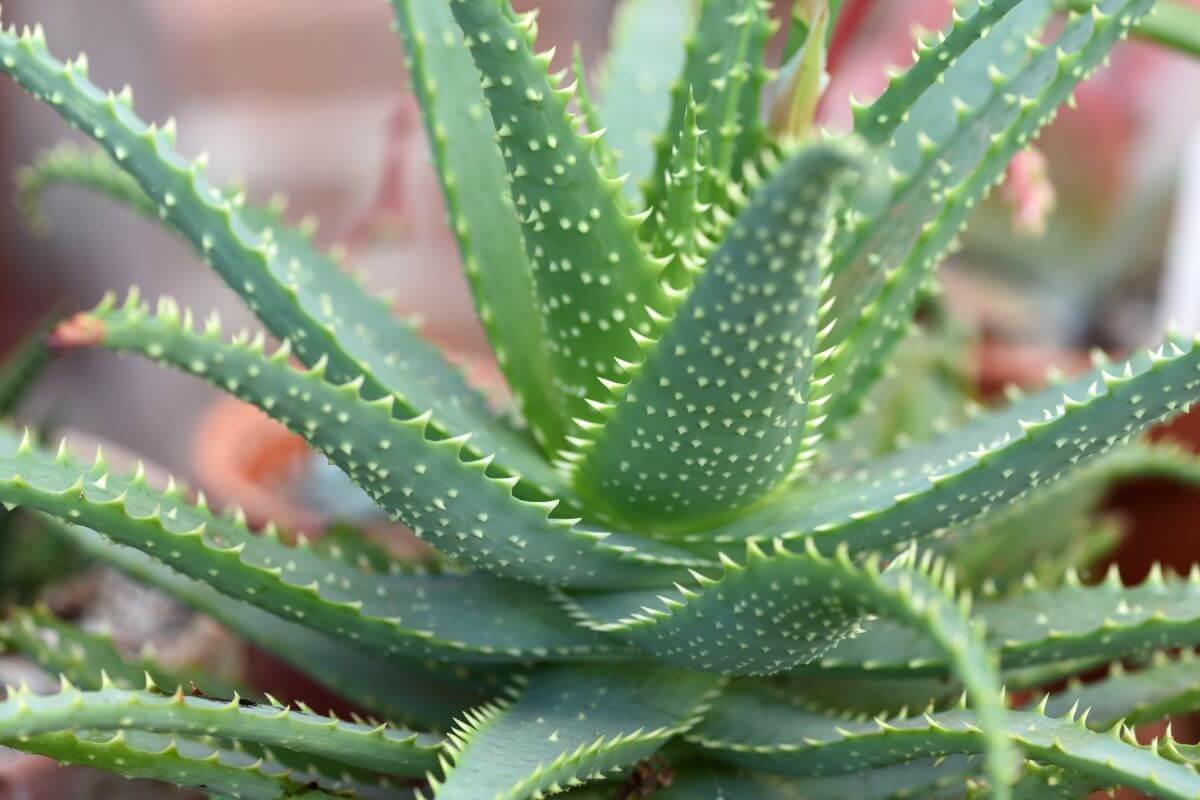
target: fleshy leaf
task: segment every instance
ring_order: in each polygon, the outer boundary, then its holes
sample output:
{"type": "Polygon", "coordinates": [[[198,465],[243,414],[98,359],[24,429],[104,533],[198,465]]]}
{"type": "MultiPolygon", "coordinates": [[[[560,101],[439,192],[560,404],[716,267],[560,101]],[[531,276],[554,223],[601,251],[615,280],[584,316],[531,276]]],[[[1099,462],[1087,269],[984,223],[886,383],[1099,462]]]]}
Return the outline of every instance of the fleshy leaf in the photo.
{"type": "Polygon", "coordinates": [[[424,0],[391,0],[408,55],[413,89],[421,105],[429,141],[466,273],[471,282],[478,315],[488,334],[497,360],[534,435],[549,453],[561,447],[566,412],[549,367],[547,333],[538,309],[533,273],[516,215],[505,166],[487,110],[478,74],[447,3],[424,0]]]}
{"type": "Polygon", "coordinates": [[[359,283],[314,246],[308,233],[283,226],[276,212],[246,206],[241,196],[222,191],[207,181],[204,158],[189,163],[174,150],[174,125],[161,128],[143,123],[134,112],[129,96],[103,92],[88,80],[83,59],[66,66],[52,57],[39,30],[18,35],[11,29],[0,32],[0,68],[98,142],[118,165],[135,178],[167,223],[188,239],[274,335],[292,342],[295,355],[309,367],[321,362],[329,379],[342,383],[362,379],[362,394],[372,400],[393,397],[399,414],[410,417],[428,413],[431,434],[442,439],[470,434],[473,441],[464,447],[479,458],[497,456],[533,488],[562,482],[527,439],[499,423],[483,396],[467,386],[459,371],[447,364],[439,350],[421,339],[412,326],[396,319],[387,305],[370,297],[359,283]]]}
{"type": "Polygon", "coordinates": [[[57,458],[36,450],[27,437],[17,448],[0,447],[0,499],[99,530],[116,542],[145,551],[178,571],[229,595],[378,655],[403,655],[483,662],[514,662],[555,654],[575,657],[612,652],[608,644],[572,626],[539,589],[475,575],[369,575],[306,549],[285,547],[276,537],[251,535],[240,517],[218,516],[185,500],[177,486],[161,492],[149,488],[140,471],[128,479],[111,470],[100,456],[90,468],[76,465],[62,447],[57,458]]]}
{"type": "Polygon", "coordinates": [[[1191,342],[1186,350],[1173,341],[1159,349],[1027,399],[1007,409],[987,414],[960,430],[868,465],[860,473],[821,477],[715,531],[689,535],[683,540],[716,550],[737,539],[782,537],[786,540],[811,536],[824,553],[846,542],[854,553],[902,545],[910,540],[938,536],[951,527],[961,527],[1029,496],[1122,444],[1155,423],[1186,411],[1196,399],[1200,382],[1200,348],[1191,342]]]}
{"type": "MultiPolygon", "coordinates": [[[[114,544],[92,531],[76,526],[64,526],[62,533],[91,555],[134,579],[160,589],[206,615],[361,708],[397,722],[433,730],[441,729],[459,712],[497,695],[511,676],[507,670],[493,665],[485,670],[459,665],[451,671],[441,662],[409,659],[393,655],[382,659],[347,647],[340,641],[299,624],[279,618],[255,606],[221,594],[206,584],[186,577],[157,562],[140,551],[114,544]]],[[[169,682],[158,681],[160,686],[171,686],[169,682]]]]}
{"type": "Polygon", "coordinates": [[[993,35],[993,27],[1026,0],[983,0],[977,4],[972,3],[967,7],[974,12],[965,17],[959,15],[961,4],[955,4],[953,21],[949,29],[936,34],[936,39],[918,39],[915,50],[916,60],[913,65],[896,75],[878,98],[869,104],[854,106],[855,132],[873,146],[882,146],[888,143],[893,133],[906,119],[911,108],[951,69],[958,65],[960,57],[984,37],[993,35]]]}
{"type": "Polygon", "coordinates": [[[760,185],[672,319],[662,323],[661,339],[642,339],[643,352],[637,362],[624,365],[623,384],[594,399],[590,423],[581,428],[576,482],[583,493],[627,518],[680,527],[735,511],[760,499],[791,476],[794,464],[812,450],[810,420],[819,416],[803,393],[818,356],[818,296],[824,283],[836,188],[852,170],[855,162],[840,148],[816,145],[791,158],[760,185]]]}
{"type": "Polygon", "coordinates": [[[419,776],[434,766],[442,743],[438,738],[399,731],[387,726],[347,722],[304,712],[279,705],[258,705],[235,698],[227,702],[185,695],[182,687],[164,695],[151,683],[145,691],[122,690],[109,685],[99,691],[82,691],[65,682],[60,691],[51,695],[37,695],[26,689],[14,691],[0,705],[0,740],[13,741],[28,737],[79,729],[102,731],[134,730],[188,736],[215,736],[223,740],[244,741],[325,758],[358,768],[397,776],[419,776]]]}
{"type": "Polygon", "coordinates": [[[599,378],[617,378],[615,357],[633,361],[639,349],[629,334],[630,329],[647,336],[654,330],[648,307],[658,308],[665,302],[657,281],[661,266],[648,256],[638,240],[639,220],[624,213],[619,181],[600,172],[592,155],[597,134],[580,135],[567,109],[575,89],[561,86],[547,73],[550,56],[533,53],[536,30],[532,15],[517,18],[506,0],[453,1],[449,4],[479,70],[488,77],[482,83],[512,183],[512,191],[530,259],[542,318],[547,328],[549,357],[570,418],[585,410],[584,398],[599,378]]]}
{"type": "Polygon", "coordinates": [[[663,45],[683,40],[691,26],[692,8],[688,0],[623,0],[616,13],[612,30],[610,51],[605,64],[603,76],[604,94],[599,116],[606,130],[605,138],[617,157],[619,171],[629,175],[625,188],[630,200],[636,199],[638,186],[650,176],[654,165],[655,139],[665,127],[670,107],[671,87],[683,66],[683,48],[663,45]]]}
{"type": "Polygon", "coordinates": [[[124,689],[141,688],[148,677],[162,687],[193,686],[211,696],[230,696],[234,690],[218,679],[166,669],[149,657],[131,659],[121,654],[109,637],[84,631],[60,619],[44,607],[27,609],[13,609],[0,625],[0,650],[21,655],[52,675],[61,675],[80,688],[95,690],[103,684],[102,676],[124,689]]]}
{"type": "Polygon", "coordinates": [[[1153,0],[1102,0],[1092,13],[1071,21],[1057,40],[1048,45],[1031,44],[1032,56],[1011,76],[994,72],[988,99],[974,106],[958,105],[956,129],[940,141],[923,137],[919,166],[895,176],[883,207],[862,215],[838,245],[832,269],[835,276],[829,296],[835,300],[824,323],[832,324],[829,343],[838,349],[819,372],[829,394],[827,430],[833,430],[856,412],[867,390],[879,376],[894,345],[909,328],[917,298],[974,207],[1003,175],[1008,163],[1070,98],[1076,86],[1101,64],[1114,44],[1128,34],[1129,28],[1153,7],[1153,0]]]}
{"type": "Polygon", "coordinates": [[[659,659],[693,669],[735,675],[770,675],[819,659],[845,637],[854,635],[868,615],[880,615],[908,627],[954,663],[953,673],[962,680],[977,707],[988,744],[990,775],[1003,786],[1017,765],[1006,740],[1000,735],[1003,713],[999,681],[979,629],[968,620],[968,604],[953,598],[953,578],[942,563],[927,558],[912,566],[910,553],[882,571],[876,558],[861,567],[851,563],[844,549],[831,559],[821,555],[811,546],[802,554],[789,553],[778,540],[770,557],[751,544],[744,566],[727,559],[724,573],[718,580],[696,575],[697,589],[679,586],[675,597],[644,592],[580,597],[563,601],[585,625],[622,637],[659,659]],[[753,646],[743,644],[751,630],[753,646]]]}
{"type": "Polygon", "coordinates": [[[514,690],[512,698],[467,713],[451,736],[453,765],[444,783],[434,786],[438,800],[521,800],[592,780],[648,757],[667,741],[689,729],[704,714],[721,683],[716,677],[646,664],[635,671],[624,667],[558,667],[538,671],[514,690]]]}
{"type": "MultiPolygon", "coordinates": [[[[762,686],[726,692],[701,724],[686,736],[713,756],[746,767],[800,776],[830,775],[884,767],[913,760],[979,752],[982,737],[973,713],[953,711],[907,718],[858,722],[828,717],[800,709],[785,696],[762,686]]],[[[1163,759],[1153,747],[1144,748],[1123,739],[1121,725],[1106,733],[1092,732],[1081,720],[1070,716],[1055,719],[1036,711],[1009,711],[1005,725],[1009,739],[1031,760],[1065,768],[1099,779],[1102,783],[1128,786],[1161,798],[1177,800],[1193,799],[1200,790],[1200,776],[1191,767],[1163,759]]],[[[1167,739],[1159,747],[1172,745],[1167,739]]]]}
{"type": "Polygon", "coordinates": [[[1175,656],[1157,652],[1150,663],[1137,665],[1128,669],[1119,662],[1113,663],[1104,679],[1086,683],[1074,679],[1065,689],[1050,696],[1046,704],[1047,712],[1053,715],[1064,714],[1073,707],[1088,711],[1088,725],[1100,730],[1122,720],[1131,725],[1151,723],[1172,715],[1190,712],[1200,707],[1200,662],[1192,650],[1184,649],[1175,656]]]}
{"type": "Polygon", "coordinates": [[[764,127],[759,112],[761,90],[769,74],[764,65],[765,47],[774,26],[769,17],[767,4],[760,0],[702,0],[698,10],[695,27],[686,44],[686,55],[681,78],[673,85],[666,130],[656,143],[655,165],[645,192],[648,206],[658,208],[665,193],[665,177],[672,168],[672,150],[679,138],[690,96],[700,105],[699,127],[706,132],[709,143],[703,156],[710,169],[702,193],[702,200],[723,199],[718,188],[728,183],[741,183],[743,163],[754,158],[764,138],[764,127]]]}
{"type": "Polygon", "coordinates": [[[688,553],[626,535],[609,534],[580,523],[577,510],[551,495],[523,494],[516,479],[494,468],[492,458],[476,458],[463,437],[437,438],[426,414],[398,420],[391,396],[371,401],[362,395],[362,378],[339,385],[330,382],[323,363],[304,373],[289,366],[290,348],[286,344],[270,356],[264,355],[262,338],[223,343],[218,325],[210,324],[202,334],[192,330],[191,316],[169,301],[162,301],[156,315],[134,297],[120,309],[107,301],[91,313],[74,319],[60,336],[142,354],[202,378],[259,407],[294,430],[337,465],[395,519],[400,519],[429,543],[461,561],[507,577],[560,586],[661,585],[682,567],[697,562],[688,553]]]}
{"type": "MultiPolygon", "coordinates": [[[[974,613],[986,626],[990,646],[997,651],[1006,669],[1080,659],[1114,659],[1146,651],[1200,645],[1200,572],[1184,580],[1164,580],[1160,569],[1138,587],[1124,587],[1114,569],[1102,584],[1084,587],[1072,573],[1062,587],[1045,591],[1032,587],[1008,598],[982,598],[975,603],[974,613]]],[[[914,675],[945,673],[946,662],[933,645],[882,619],[856,639],[846,641],[822,660],[821,666],[828,669],[914,675]]]]}
{"type": "Polygon", "coordinates": [[[315,776],[295,774],[292,769],[275,760],[187,738],[123,731],[108,733],[81,730],[52,733],[3,743],[29,753],[50,757],[62,763],[91,767],[133,778],[147,778],[245,800],[338,800],[350,789],[340,781],[326,782],[314,780],[315,776]]]}

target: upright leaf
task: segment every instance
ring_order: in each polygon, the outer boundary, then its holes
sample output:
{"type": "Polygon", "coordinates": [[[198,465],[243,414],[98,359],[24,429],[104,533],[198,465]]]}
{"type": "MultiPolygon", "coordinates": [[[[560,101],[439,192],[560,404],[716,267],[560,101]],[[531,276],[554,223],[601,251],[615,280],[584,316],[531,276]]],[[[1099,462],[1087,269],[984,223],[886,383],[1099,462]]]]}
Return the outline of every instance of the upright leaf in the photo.
{"type": "Polygon", "coordinates": [[[659,266],[641,247],[637,231],[641,221],[623,212],[619,181],[600,172],[592,155],[599,134],[580,134],[567,108],[575,90],[559,86],[547,72],[550,57],[533,52],[536,28],[532,15],[517,19],[506,0],[453,0],[450,5],[477,66],[485,76],[484,91],[511,179],[512,191],[532,266],[540,310],[547,328],[549,356],[570,418],[585,413],[584,398],[595,388],[598,378],[617,378],[617,359],[634,360],[639,349],[630,332],[648,336],[655,328],[649,309],[662,307],[665,301],[658,284],[659,266]]]}
{"type": "Polygon", "coordinates": [[[604,90],[600,118],[606,130],[605,138],[617,156],[619,171],[629,175],[624,189],[631,200],[636,200],[639,186],[650,177],[654,166],[656,138],[666,125],[671,104],[670,96],[672,85],[683,66],[683,49],[674,44],[683,40],[692,25],[693,10],[691,0],[624,0],[617,8],[611,36],[611,43],[603,74],[604,90]]]}
{"type": "MultiPolygon", "coordinates": [[[[987,96],[973,104],[954,96],[938,118],[955,120],[950,131],[936,138],[922,127],[911,133],[917,144],[918,164],[898,165],[884,202],[857,216],[858,221],[840,242],[833,267],[835,277],[829,296],[833,300],[824,321],[831,326],[829,343],[838,349],[819,373],[829,397],[827,429],[832,430],[859,410],[867,389],[878,378],[894,346],[908,330],[917,299],[973,209],[1002,176],[1009,162],[1070,98],[1077,85],[1103,63],[1110,50],[1153,5],[1153,0],[1101,0],[1093,13],[1072,20],[1050,45],[1033,44],[1028,59],[1018,61],[1012,74],[983,67],[973,88],[987,96]]],[[[900,141],[889,158],[905,147],[900,141]]]]}
{"type": "Polygon", "coordinates": [[[704,156],[711,169],[702,198],[708,201],[721,196],[717,188],[728,182],[741,183],[743,163],[753,158],[763,139],[764,126],[760,116],[760,94],[768,74],[764,60],[765,48],[773,28],[764,0],[701,0],[694,30],[686,45],[686,57],[681,77],[672,88],[670,109],[665,132],[657,141],[655,165],[645,192],[648,207],[656,208],[660,205],[666,188],[665,177],[671,170],[673,148],[679,138],[690,96],[700,105],[699,126],[707,135],[708,146],[704,156]]]}
{"type": "Polygon", "coordinates": [[[663,322],[660,340],[642,339],[643,355],[625,367],[624,383],[591,401],[596,411],[579,433],[576,483],[586,495],[628,518],[678,528],[740,509],[764,496],[790,476],[794,465],[811,447],[809,419],[817,416],[804,392],[817,358],[819,293],[826,279],[836,188],[854,166],[845,152],[832,146],[816,146],[790,159],[760,186],[710,259],[692,291],[670,320],[663,322]]]}
{"type": "Polygon", "coordinates": [[[478,315],[488,333],[496,358],[510,385],[519,408],[543,448],[551,452],[561,446],[566,411],[549,367],[547,330],[539,312],[531,261],[527,256],[501,153],[486,108],[479,76],[446,2],[423,0],[391,0],[409,59],[412,85],[422,109],[428,138],[466,273],[471,282],[478,315]]]}

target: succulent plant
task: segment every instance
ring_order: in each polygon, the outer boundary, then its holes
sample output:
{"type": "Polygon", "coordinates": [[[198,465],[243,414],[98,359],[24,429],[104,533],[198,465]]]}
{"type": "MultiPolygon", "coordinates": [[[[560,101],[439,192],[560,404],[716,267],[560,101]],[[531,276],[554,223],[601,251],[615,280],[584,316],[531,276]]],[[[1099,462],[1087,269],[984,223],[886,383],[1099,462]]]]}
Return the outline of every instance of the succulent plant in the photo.
{"type": "Polygon", "coordinates": [[[344,534],[332,548],[249,530],[240,512],[220,513],[179,487],[38,446],[33,436],[0,432],[0,501],[62,520],[61,532],[94,557],[174,594],[336,691],[364,713],[349,722],[278,702],[190,693],[187,678],[123,655],[41,612],[18,612],[3,641],[64,677],[55,695],[13,688],[0,706],[0,743],[58,759],[238,797],[624,797],[700,798],[958,796],[1072,797],[1121,784],[1164,798],[1200,797],[1199,754],[1168,736],[1142,747],[1129,725],[1194,706],[1194,660],[1153,654],[1200,644],[1200,580],[1154,576],[1142,585],[1083,585],[1070,570],[1043,584],[1010,576],[1039,566],[1039,544],[1062,537],[1052,512],[1064,497],[1138,458],[1167,473],[1196,470],[1173,453],[1119,449],[1149,425],[1186,409],[1200,393],[1200,348],[1183,339],[1024,397],[892,454],[859,460],[835,443],[862,413],[971,210],[1117,42],[1153,10],[1154,0],[1099,0],[1053,26],[1048,0],[986,0],[965,4],[949,29],[918,43],[915,60],[874,102],[856,107],[854,133],[839,136],[813,128],[815,65],[836,7],[802,1],[786,54],[796,67],[775,82],[764,52],[776,28],[760,0],[629,0],[622,10],[604,99],[592,100],[579,64],[569,82],[535,49],[536,21],[500,0],[392,0],[465,270],[518,415],[490,406],[441,355],[272,207],[258,207],[206,178],[206,161],[177,154],[174,124],[148,125],[134,113],[130,92],[108,93],[89,82],[86,60],[56,61],[39,29],[0,31],[0,68],[101,146],[100,155],[59,150],[23,176],[28,198],[56,180],[87,185],[160,220],[187,239],[258,317],[268,333],[223,338],[216,318],[201,326],[173,301],[109,300],[57,328],[54,341],[138,354],[205,379],[285,423],[443,556],[427,563],[392,563],[344,534]],[[1031,701],[1032,691],[1096,665],[1128,661],[1140,667],[1031,701]],[[655,34],[690,30],[680,57],[655,34]],[[955,580],[955,563],[972,567],[966,586],[955,580]],[[772,85],[776,113],[761,107],[772,85]]]}

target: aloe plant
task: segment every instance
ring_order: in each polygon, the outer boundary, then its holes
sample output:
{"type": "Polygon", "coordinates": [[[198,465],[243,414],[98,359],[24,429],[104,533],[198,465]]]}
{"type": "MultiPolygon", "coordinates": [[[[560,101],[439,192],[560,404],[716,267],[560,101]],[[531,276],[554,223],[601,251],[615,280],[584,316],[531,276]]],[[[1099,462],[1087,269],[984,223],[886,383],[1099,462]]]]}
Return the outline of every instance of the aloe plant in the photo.
{"type": "MultiPolygon", "coordinates": [[[[1190,661],[1147,656],[1200,643],[1196,577],[1083,585],[1073,571],[1024,582],[1012,573],[1041,568],[1044,541],[1074,541],[1074,529],[1031,542],[1027,527],[1059,524],[1036,503],[1090,490],[1098,472],[1128,470],[1121,446],[1200,396],[1200,348],[1184,338],[1029,396],[890,454],[861,458],[839,443],[853,431],[971,209],[1114,46],[1153,12],[1154,0],[1100,0],[1052,26],[1050,0],[980,0],[927,42],[844,136],[812,125],[819,79],[790,80],[763,109],[773,23],[760,0],[627,0],[601,99],[583,93],[583,68],[568,82],[535,47],[536,21],[500,0],[392,0],[465,270],[519,415],[492,407],[434,349],[273,207],[258,207],[206,178],[206,161],[178,154],[173,123],[148,125],[135,114],[130,92],[103,92],[88,79],[86,59],[56,60],[40,28],[0,31],[0,68],[98,144],[97,154],[59,149],[22,175],[25,203],[56,181],[87,186],[166,224],[190,243],[260,319],[266,331],[225,338],[215,317],[201,325],[173,300],[107,299],[54,332],[59,346],[105,346],[191,373],[263,409],[306,440],[441,555],[425,563],[397,563],[344,535],[328,548],[250,530],[240,512],[220,513],[179,486],[40,446],[30,433],[0,432],[0,501],[60,520],[59,533],[89,555],[174,594],[343,695],[373,719],[320,717],[307,707],[190,694],[168,669],[127,660],[109,646],[38,612],[18,612],[3,643],[64,676],[54,695],[14,688],[0,707],[0,745],[233,797],[701,797],[1067,796],[1122,785],[1167,798],[1200,797],[1195,752],[1166,738],[1142,747],[1125,724],[1194,707],[1190,661]],[[1009,701],[1002,687],[1031,688],[1129,658],[1145,667],[1035,703],[1009,701]],[[681,58],[645,32],[691,30],[681,58]]],[[[1158,471],[1193,478],[1196,467],[1176,454],[1136,451],[1158,471]]],[[[838,12],[804,0],[794,24],[827,30],[838,12]]],[[[820,60],[821,38],[789,37],[805,71],[820,60]]]]}

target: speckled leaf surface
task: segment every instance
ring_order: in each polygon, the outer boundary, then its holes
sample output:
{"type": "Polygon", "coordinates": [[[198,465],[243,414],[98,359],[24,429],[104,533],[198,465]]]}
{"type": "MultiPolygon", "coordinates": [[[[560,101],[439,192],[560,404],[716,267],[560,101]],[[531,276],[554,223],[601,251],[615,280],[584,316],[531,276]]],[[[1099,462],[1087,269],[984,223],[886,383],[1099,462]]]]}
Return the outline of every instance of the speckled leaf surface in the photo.
{"type": "Polygon", "coordinates": [[[512,699],[469,713],[451,736],[453,765],[444,783],[434,786],[438,800],[512,800],[550,793],[619,771],[648,756],[668,740],[689,729],[705,711],[720,687],[719,678],[658,666],[638,668],[598,667],[557,667],[533,673],[529,680],[514,689],[512,699]]]}
{"type": "Polygon", "coordinates": [[[817,356],[817,302],[825,276],[836,186],[853,169],[853,160],[837,147],[816,146],[791,158],[766,180],[729,230],[724,243],[710,257],[698,282],[656,341],[646,340],[639,364],[628,366],[621,386],[595,398],[594,423],[583,430],[576,480],[583,492],[630,518],[677,526],[727,513],[756,501],[791,476],[794,463],[813,447],[807,423],[811,413],[807,384],[817,356]]]}

